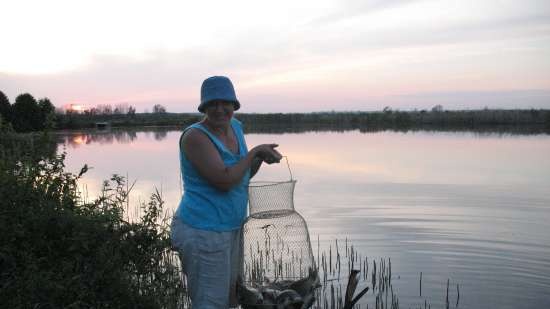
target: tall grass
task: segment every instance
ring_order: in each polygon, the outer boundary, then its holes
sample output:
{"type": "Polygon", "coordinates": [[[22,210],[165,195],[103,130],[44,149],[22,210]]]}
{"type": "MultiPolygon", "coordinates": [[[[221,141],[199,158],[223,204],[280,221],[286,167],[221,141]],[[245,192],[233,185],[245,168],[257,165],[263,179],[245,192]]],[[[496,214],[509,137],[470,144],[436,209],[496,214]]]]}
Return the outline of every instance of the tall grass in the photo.
{"type": "MultiPolygon", "coordinates": [[[[347,238],[342,241],[337,239],[321,252],[319,236],[317,242],[317,255],[318,265],[322,286],[316,296],[316,302],[313,307],[319,309],[343,309],[346,289],[351,270],[359,270],[359,290],[368,287],[368,291],[359,301],[355,308],[393,309],[402,308],[432,308],[431,302],[422,292],[422,271],[419,278],[419,296],[424,302],[413,306],[409,304],[400,304],[398,293],[393,284],[396,274],[392,273],[392,263],[391,258],[381,258],[375,259],[362,255],[347,238]]],[[[446,281],[446,294],[444,299],[436,300],[437,304],[443,302],[448,309],[452,305],[459,307],[460,294],[459,285],[456,286],[456,296],[453,303],[450,294],[450,280],[446,281]]]]}
{"type": "MultiPolygon", "coordinates": [[[[394,288],[393,281],[396,276],[392,271],[392,263],[391,258],[369,258],[358,251],[348,239],[341,240],[336,239],[321,251],[321,242],[318,236],[316,258],[318,272],[321,284],[315,295],[316,300],[312,308],[317,309],[343,309],[345,305],[346,288],[353,269],[359,271],[358,291],[368,288],[368,292],[360,298],[355,308],[393,309],[402,308],[410,308],[410,303],[405,306],[401,305],[398,295],[398,291],[394,288]]],[[[307,270],[308,264],[304,267],[302,254],[300,249],[295,247],[291,248],[285,244],[285,240],[295,244],[291,239],[266,239],[266,244],[252,246],[244,249],[249,251],[249,260],[245,262],[242,275],[248,285],[253,288],[270,287],[287,280],[298,280],[308,276],[307,270]],[[288,256],[284,257],[274,252],[282,252],[288,256]]],[[[419,297],[425,302],[416,308],[431,308],[431,304],[425,293],[422,292],[422,271],[419,278],[419,297]]],[[[437,300],[437,303],[444,303],[446,308],[450,307],[449,287],[450,281],[446,281],[447,286],[445,298],[437,300]]],[[[456,308],[458,307],[460,295],[459,288],[457,284],[456,308]]],[[[258,305],[257,309],[269,308],[269,305],[258,305]]]]}
{"type": "Polygon", "coordinates": [[[124,178],[116,175],[104,183],[101,196],[89,202],[80,195],[77,184],[85,169],[76,175],[64,171],[64,156],[47,151],[47,144],[29,135],[10,135],[2,134],[0,154],[0,303],[4,308],[179,308],[187,302],[178,264],[170,247],[168,224],[162,216],[163,202],[159,192],[154,192],[148,201],[141,203],[142,216],[137,220],[131,221],[124,215],[129,192],[124,178]]]}
{"type": "Polygon", "coordinates": [[[374,308],[381,309],[390,308],[392,309],[399,308],[399,299],[393,288],[392,281],[391,258],[377,260],[362,256],[346,238],[344,244],[340,243],[336,239],[334,244],[329,245],[328,251],[319,252],[319,241],[318,239],[319,272],[321,277],[322,287],[318,293],[315,308],[330,309],[340,309],[344,307],[344,303],[346,287],[351,270],[355,269],[360,271],[359,287],[369,287],[369,292],[364,296],[356,307],[361,308],[368,308],[369,302],[374,308]]]}

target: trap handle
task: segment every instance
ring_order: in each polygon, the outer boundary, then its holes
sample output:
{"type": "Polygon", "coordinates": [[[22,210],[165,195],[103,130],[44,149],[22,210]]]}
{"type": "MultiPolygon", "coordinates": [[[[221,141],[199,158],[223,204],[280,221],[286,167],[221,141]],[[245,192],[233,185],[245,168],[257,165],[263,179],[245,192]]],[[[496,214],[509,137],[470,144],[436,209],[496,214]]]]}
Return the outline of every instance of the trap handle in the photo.
{"type": "Polygon", "coordinates": [[[290,176],[290,180],[293,181],[293,179],[294,181],[293,176],[287,156],[283,156],[283,157],[285,160],[290,176]]]}

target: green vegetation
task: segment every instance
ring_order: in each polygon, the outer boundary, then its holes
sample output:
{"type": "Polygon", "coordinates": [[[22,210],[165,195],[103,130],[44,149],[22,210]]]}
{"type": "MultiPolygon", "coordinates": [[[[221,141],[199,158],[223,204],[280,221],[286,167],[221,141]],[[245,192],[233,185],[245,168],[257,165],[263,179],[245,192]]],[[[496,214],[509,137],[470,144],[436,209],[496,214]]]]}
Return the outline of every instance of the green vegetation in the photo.
{"type": "Polygon", "coordinates": [[[239,114],[238,118],[242,120],[251,131],[291,132],[316,131],[332,131],[359,130],[363,132],[386,130],[407,131],[411,130],[476,131],[540,132],[550,132],[550,110],[488,110],[462,111],[442,111],[438,110],[428,111],[393,111],[387,108],[381,112],[337,112],[298,114],[239,114]]]}
{"type": "Polygon", "coordinates": [[[77,190],[78,179],[86,172],[86,165],[78,176],[64,171],[64,155],[56,155],[55,143],[51,142],[46,134],[16,134],[6,128],[0,135],[0,269],[0,303],[7,308],[176,308],[184,302],[182,281],[171,250],[167,222],[162,217],[163,202],[159,193],[155,192],[147,203],[142,203],[143,215],[137,222],[130,222],[123,213],[130,190],[122,177],[115,175],[103,184],[103,194],[92,202],[86,202],[77,190]]]}
{"type": "Polygon", "coordinates": [[[202,118],[200,114],[187,114],[165,113],[154,113],[150,114],[146,113],[137,113],[132,115],[118,114],[101,114],[97,115],[73,114],[57,115],[57,128],[62,129],[71,129],[92,128],[96,127],[96,123],[108,123],[113,127],[135,127],[158,126],[183,126],[197,121],[202,118]]]}
{"type": "MultiPolygon", "coordinates": [[[[236,117],[245,124],[245,129],[249,132],[275,132],[336,131],[352,130],[369,131],[389,130],[406,131],[412,130],[479,131],[534,133],[550,132],[550,110],[494,110],[446,111],[435,110],[431,111],[394,111],[388,109],[380,112],[342,112],[257,114],[237,113],[236,117]]],[[[108,122],[114,127],[167,126],[184,127],[201,119],[202,115],[195,113],[157,113],[155,114],[114,115],[85,115],[81,114],[59,115],[57,119],[57,127],[66,129],[93,128],[97,122],[108,122]]]]}
{"type": "Polygon", "coordinates": [[[14,130],[18,132],[25,132],[36,131],[53,128],[55,119],[55,108],[48,98],[44,98],[36,101],[33,96],[27,93],[21,94],[17,97],[13,105],[11,105],[5,94],[0,91],[0,123],[4,123],[13,127],[14,130]]]}

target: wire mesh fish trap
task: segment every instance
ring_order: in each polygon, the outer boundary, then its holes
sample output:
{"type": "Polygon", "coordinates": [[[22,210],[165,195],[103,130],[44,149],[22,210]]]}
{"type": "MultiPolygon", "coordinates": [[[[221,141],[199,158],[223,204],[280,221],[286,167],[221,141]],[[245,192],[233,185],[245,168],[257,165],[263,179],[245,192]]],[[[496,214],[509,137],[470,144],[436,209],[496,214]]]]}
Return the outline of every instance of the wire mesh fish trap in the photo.
{"type": "Polygon", "coordinates": [[[246,308],[262,308],[266,305],[279,304],[282,300],[276,300],[286,295],[287,300],[291,298],[298,299],[297,295],[290,295],[296,292],[300,297],[296,302],[307,300],[313,302],[313,291],[319,284],[317,270],[312,251],[307,225],[303,217],[295,211],[293,198],[296,181],[292,179],[292,174],[289,167],[291,177],[290,181],[272,182],[251,182],[249,186],[249,215],[243,224],[241,230],[241,242],[243,253],[243,262],[241,266],[241,304],[246,308]],[[242,295],[248,293],[250,298],[243,300],[242,295]],[[255,297],[260,293],[262,297],[255,297]]]}

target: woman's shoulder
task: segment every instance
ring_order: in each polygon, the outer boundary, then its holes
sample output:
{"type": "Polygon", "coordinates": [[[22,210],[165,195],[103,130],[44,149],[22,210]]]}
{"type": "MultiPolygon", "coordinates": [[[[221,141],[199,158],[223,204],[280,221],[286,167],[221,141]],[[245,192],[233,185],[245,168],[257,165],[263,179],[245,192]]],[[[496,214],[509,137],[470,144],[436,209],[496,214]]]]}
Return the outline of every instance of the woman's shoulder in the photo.
{"type": "Polygon", "coordinates": [[[231,125],[238,130],[236,131],[242,133],[243,133],[243,126],[242,122],[237,119],[233,117],[231,120],[231,125]]]}
{"type": "Polygon", "coordinates": [[[207,141],[208,141],[208,137],[202,129],[198,126],[191,125],[183,131],[181,136],[180,139],[180,143],[181,145],[186,144],[190,144],[203,143],[207,141]]]}
{"type": "Polygon", "coordinates": [[[195,129],[199,129],[199,131],[202,127],[201,121],[197,122],[196,122],[190,125],[189,125],[182,130],[182,132],[184,135],[187,131],[195,129]]]}
{"type": "Polygon", "coordinates": [[[182,132],[182,137],[190,135],[200,135],[202,131],[203,132],[206,133],[205,131],[206,131],[201,122],[196,122],[184,128],[182,132]]]}
{"type": "Polygon", "coordinates": [[[237,119],[234,117],[231,118],[231,123],[240,127],[242,127],[242,122],[237,119]]]}

